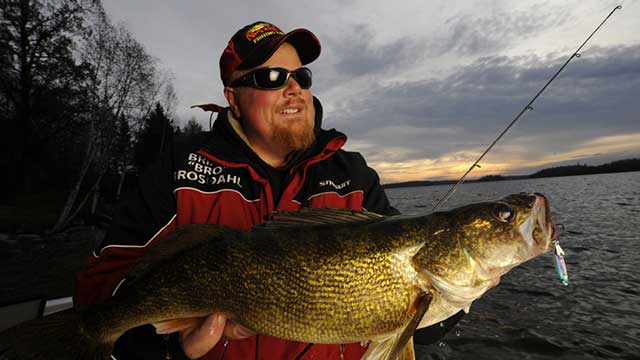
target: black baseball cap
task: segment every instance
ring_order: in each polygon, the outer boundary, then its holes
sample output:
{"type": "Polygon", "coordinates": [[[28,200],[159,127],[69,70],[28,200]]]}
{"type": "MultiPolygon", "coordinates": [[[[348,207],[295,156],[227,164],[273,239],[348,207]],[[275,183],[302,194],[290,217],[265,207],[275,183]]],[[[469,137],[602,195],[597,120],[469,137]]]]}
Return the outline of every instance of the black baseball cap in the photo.
{"type": "Polygon", "coordinates": [[[230,40],[220,59],[220,73],[223,84],[227,86],[234,71],[250,69],[263,63],[270,58],[282,43],[287,42],[294,46],[303,65],[310,63],[319,56],[321,48],[318,38],[310,31],[306,29],[296,29],[286,33],[276,26],[268,22],[258,21],[244,27],[236,32],[230,40]]]}

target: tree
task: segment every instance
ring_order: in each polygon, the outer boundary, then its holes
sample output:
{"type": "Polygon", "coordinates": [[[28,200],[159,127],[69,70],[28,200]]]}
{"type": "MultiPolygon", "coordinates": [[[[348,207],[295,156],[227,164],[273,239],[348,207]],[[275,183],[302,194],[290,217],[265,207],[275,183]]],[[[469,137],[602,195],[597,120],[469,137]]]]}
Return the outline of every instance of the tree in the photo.
{"type": "Polygon", "coordinates": [[[138,132],[158,101],[163,101],[170,113],[177,102],[171,83],[171,77],[159,70],[156,61],[124,26],[112,25],[99,0],[0,0],[0,120],[3,126],[0,165],[6,169],[2,195],[28,193],[32,183],[47,189],[63,189],[69,191],[52,232],[64,228],[85,206],[92,197],[94,209],[97,202],[103,176],[109,172],[121,174],[132,164],[131,134],[138,132]]]}
{"type": "Polygon", "coordinates": [[[133,168],[133,141],[132,134],[129,123],[125,117],[121,116],[118,122],[116,143],[115,150],[116,152],[112,159],[111,168],[111,172],[118,175],[118,183],[115,195],[115,200],[119,199],[126,174],[133,168]]]}
{"type": "Polygon", "coordinates": [[[139,132],[135,146],[135,162],[138,169],[143,169],[159,157],[164,152],[171,141],[173,134],[173,121],[167,117],[161,103],[156,103],[156,107],[146,119],[144,125],[139,132]]]}
{"type": "MultiPolygon", "coordinates": [[[[9,194],[14,194],[23,189],[29,189],[31,182],[30,175],[25,166],[36,162],[42,149],[42,140],[46,138],[42,133],[44,128],[40,126],[45,120],[42,113],[37,111],[38,101],[45,99],[51,99],[50,94],[56,93],[55,89],[75,89],[77,84],[81,83],[82,70],[78,69],[73,59],[73,42],[72,37],[82,29],[82,16],[92,4],[90,0],[0,0],[0,84],[2,112],[9,115],[4,118],[6,123],[3,142],[7,144],[6,161],[8,168],[6,172],[9,194]]],[[[56,110],[63,108],[64,102],[58,101],[56,110]]]]}
{"type": "Polygon", "coordinates": [[[196,121],[195,117],[192,117],[187,123],[182,130],[184,134],[189,135],[191,135],[199,133],[204,131],[204,129],[202,125],[196,121]]]}
{"type": "Polygon", "coordinates": [[[138,127],[150,112],[168,81],[159,73],[155,60],[124,26],[113,26],[99,3],[87,17],[87,27],[80,46],[80,58],[91,67],[88,101],[90,106],[86,128],[83,160],[56,225],[52,228],[54,232],[63,228],[75,217],[92,195],[96,198],[101,182],[111,163],[116,162],[118,157],[125,156],[122,151],[117,151],[117,137],[118,121],[124,118],[131,122],[134,128],[138,127]],[[81,194],[83,188],[87,190],[81,194]]]}

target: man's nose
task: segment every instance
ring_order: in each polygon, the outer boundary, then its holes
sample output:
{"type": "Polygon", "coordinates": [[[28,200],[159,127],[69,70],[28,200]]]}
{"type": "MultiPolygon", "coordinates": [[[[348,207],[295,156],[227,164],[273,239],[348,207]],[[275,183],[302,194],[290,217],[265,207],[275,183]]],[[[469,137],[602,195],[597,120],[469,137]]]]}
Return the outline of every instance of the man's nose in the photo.
{"type": "Polygon", "coordinates": [[[302,89],[298,82],[297,82],[293,76],[290,76],[285,87],[285,93],[284,91],[285,96],[290,95],[296,95],[301,93],[302,89]]]}

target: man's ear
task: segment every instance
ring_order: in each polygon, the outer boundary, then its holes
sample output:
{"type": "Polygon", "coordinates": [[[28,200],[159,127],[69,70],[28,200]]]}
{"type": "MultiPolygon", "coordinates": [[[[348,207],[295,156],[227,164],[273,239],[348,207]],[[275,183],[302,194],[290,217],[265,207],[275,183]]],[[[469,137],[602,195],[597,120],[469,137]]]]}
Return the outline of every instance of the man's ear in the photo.
{"type": "Polygon", "coordinates": [[[228,87],[224,87],[224,94],[230,106],[234,116],[237,120],[241,118],[241,114],[237,99],[236,98],[236,91],[234,88],[228,87]]]}

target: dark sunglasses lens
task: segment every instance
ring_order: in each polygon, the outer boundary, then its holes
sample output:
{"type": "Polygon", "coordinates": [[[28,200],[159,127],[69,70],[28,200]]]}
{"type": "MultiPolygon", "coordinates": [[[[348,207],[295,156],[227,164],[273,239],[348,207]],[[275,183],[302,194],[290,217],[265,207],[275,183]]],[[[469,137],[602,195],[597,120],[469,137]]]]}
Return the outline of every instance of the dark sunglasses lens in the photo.
{"type": "MultiPolygon", "coordinates": [[[[258,88],[267,89],[277,89],[286,86],[288,74],[289,74],[288,70],[281,68],[266,68],[257,70],[252,74],[255,80],[255,84],[258,88]]],[[[312,83],[312,76],[311,71],[307,68],[301,68],[291,72],[291,76],[297,81],[301,88],[306,89],[310,88],[312,83]]]]}
{"type": "Polygon", "coordinates": [[[298,83],[302,89],[308,89],[311,87],[312,83],[312,74],[310,70],[306,68],[300,68],[293,72],[292,75],[298,83]]]}
{"type": "Polygon", "coordinates": [[[282,69],[272,69],[266,68],[257,70],[254,74],[255,81],[257,85],[261,88],[272,89],[278,88],[284,86],[287,78],[287,74],[286,70],[282,69]]]}

